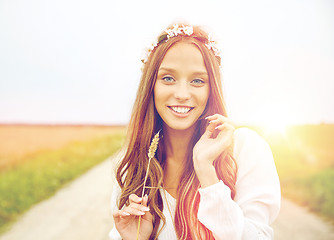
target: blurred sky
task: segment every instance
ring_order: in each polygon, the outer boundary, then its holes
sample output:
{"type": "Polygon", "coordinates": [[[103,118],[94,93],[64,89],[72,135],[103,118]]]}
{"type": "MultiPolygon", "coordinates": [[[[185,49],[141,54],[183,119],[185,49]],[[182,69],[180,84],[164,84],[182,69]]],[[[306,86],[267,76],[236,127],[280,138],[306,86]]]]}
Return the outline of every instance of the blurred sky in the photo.
{"type": "Polygon", "coordinates": [[[166,26],[176,20],[183,20],[193,24],[204,25],[216,38],[222,51],[224,92],[230,116],[237,123],[259,124],[306,123],[334,122],[334,2],[330,0],[282,0],[278,1],[262,0],[221,0],[183,1],[177,0],[157,1],[65,0],[52,1],[48,0],[0,0],[0,122],[5,123],[15,122],[32,123],[66,123],[121,124],[128,123],[140,76],[141,58],[144,48],[149,46],[166,26]]]}

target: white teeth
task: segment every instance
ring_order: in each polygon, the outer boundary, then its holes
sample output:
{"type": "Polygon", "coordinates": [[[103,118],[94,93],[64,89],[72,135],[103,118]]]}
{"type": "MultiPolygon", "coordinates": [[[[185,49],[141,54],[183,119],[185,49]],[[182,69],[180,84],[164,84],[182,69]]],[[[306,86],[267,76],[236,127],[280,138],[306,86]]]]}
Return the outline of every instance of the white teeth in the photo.
{"type": "Polygon", "coordinates": [[[182,113],[183,114],[187,113],[192,109],[189,107],[171,107],[172,109],[173,110],[178,113],[182,113]]]}

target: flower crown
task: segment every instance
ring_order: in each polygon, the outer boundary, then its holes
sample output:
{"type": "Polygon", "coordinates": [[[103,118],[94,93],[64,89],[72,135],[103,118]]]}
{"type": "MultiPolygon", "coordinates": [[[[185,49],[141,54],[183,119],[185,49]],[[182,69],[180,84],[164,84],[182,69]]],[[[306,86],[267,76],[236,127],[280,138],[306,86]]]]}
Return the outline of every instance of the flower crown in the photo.
{"type": "MultiPolygon", "coordinates": [[[[161,42],[166,42],[171,38],[175,37],[179,35],[190,36],[188,37],[192,36],[196,38],[197,36],[193,34],[193,27],[191,26],[185,26],[183,25],[179,26],[178,24],[174,24],[172,29],[166,29],[165,32],[166,34],[161,35],[158,40],[152,44],[150,48],[147,49],[141,61],[145,64],[147,62],[150,55],[156,46],[157,47],[161,42]]],[[[209,35],[208,39],[205,39],[205,46],[210,50],[212,50],[215,56],[220,58],[220,53],[217,47],[216,46],[216,42],[212,39],[213,38],[209,35]]]]}

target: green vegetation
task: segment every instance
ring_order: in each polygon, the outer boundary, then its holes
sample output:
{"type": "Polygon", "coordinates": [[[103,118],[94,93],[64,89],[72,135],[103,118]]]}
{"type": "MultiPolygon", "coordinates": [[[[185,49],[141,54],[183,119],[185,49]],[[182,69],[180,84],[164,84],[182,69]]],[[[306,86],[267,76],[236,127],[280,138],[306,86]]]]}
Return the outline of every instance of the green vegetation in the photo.
{"type": "MultiPolygon", "coordinates": [[[[55,191],[93,166],[107,158],[120,148],[124,140],[124,132],[120,132],[89,141],[71,143],[67,147],[57,150],[41,151],[25,157],[17,164],[0,169],[0,232],[4,231],[6,226],[34,204],[53,195],[55,191]]],[[[334,222],[334,152],[332,140],[334,139],[334,125],[324,124],[320,125],[314,125],[296,126],[288,128],[285,133],[271,133],[262,128],[252,127],[266,139],[271,147],[280,179],[283,196],[289,198],[334,222]]]]}
{"type": "Polygon", "coordinates": [[[312,125],[294,126],[287,129],[285,133],[277,134],[271,134],[260,128],[255,128],[269,143],[273,152],[274,158],[281,183],[282,195],[296,202],[301,205],[306,206],[312,211],[319,214],[334,223],[334,151],[333,147],[334,131],[334,125],[328,124],[322,124],[320,125],[312,125]]]}
{"type": "Polygon", "coordinates": [[[334,222],[334,169],[332,168],[330,169],[323,169],[318,172],[306,177],[298,178],[288,182],[284,182],[284,189],[283,193],[288,197],[290,197],[295,200],[300,204],[307,206],[313,211],[320,214],[325,217],[334,222]]]}
{"type": "Polygon", "coordinates": [[[3,232],[9,224],[21,214],[27,210],[34,204],[53,195],[57,190],[67,183],[86,171],[93,166],[115,153],[121,146],[124,140],[124,133],[116,132],[115,134],[109,135],[88,141],[82,142],[74,142],[59,150],[55,150],[41,151],[26,157],[19,163],[13,166],[8,166],[0,170],[0,232],[3,232]]]}

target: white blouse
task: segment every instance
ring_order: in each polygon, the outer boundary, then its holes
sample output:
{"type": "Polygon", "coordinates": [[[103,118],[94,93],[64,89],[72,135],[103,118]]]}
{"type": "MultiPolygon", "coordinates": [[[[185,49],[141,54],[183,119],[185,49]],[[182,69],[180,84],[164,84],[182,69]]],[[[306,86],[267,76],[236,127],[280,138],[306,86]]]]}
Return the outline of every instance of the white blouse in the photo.
{"type": "MultiPolygon", "coordinates": [[[[246,128],[240,128],[234,131],[234,144],[233,155],[237,162],[238,168],[236,187],[236,194],[234,200],[231,199],[231,191],[222,181],[208,187],[199,189],[200,199],[198,214],[199,221],[211,230],[216,240],[230,240],[245,239],[243,240],[273,239],[273,231],[270,225],[275,219],[279,213],[281,196],[279,180],[271,150],[267,142],[255,132],[246,128]]],[[[166,218],[166,225],[159,236],[158,240],[172,240],[177,239],[172,220],[175,216],[170,216],[167,206],[165,196],[166,196],[171,212],[175,214],[176,200],[167,191],[160,189],[164,207],[163,212],[166,218]]],[[[117,206],[116,202],[120,194],[120,188],[116,183],[112,194],[111,207],[112,211],[117,211],[117,206]]],[[[109,233],[110,239],[117,240],[122,239],[115,227],[109,233]]]]}

